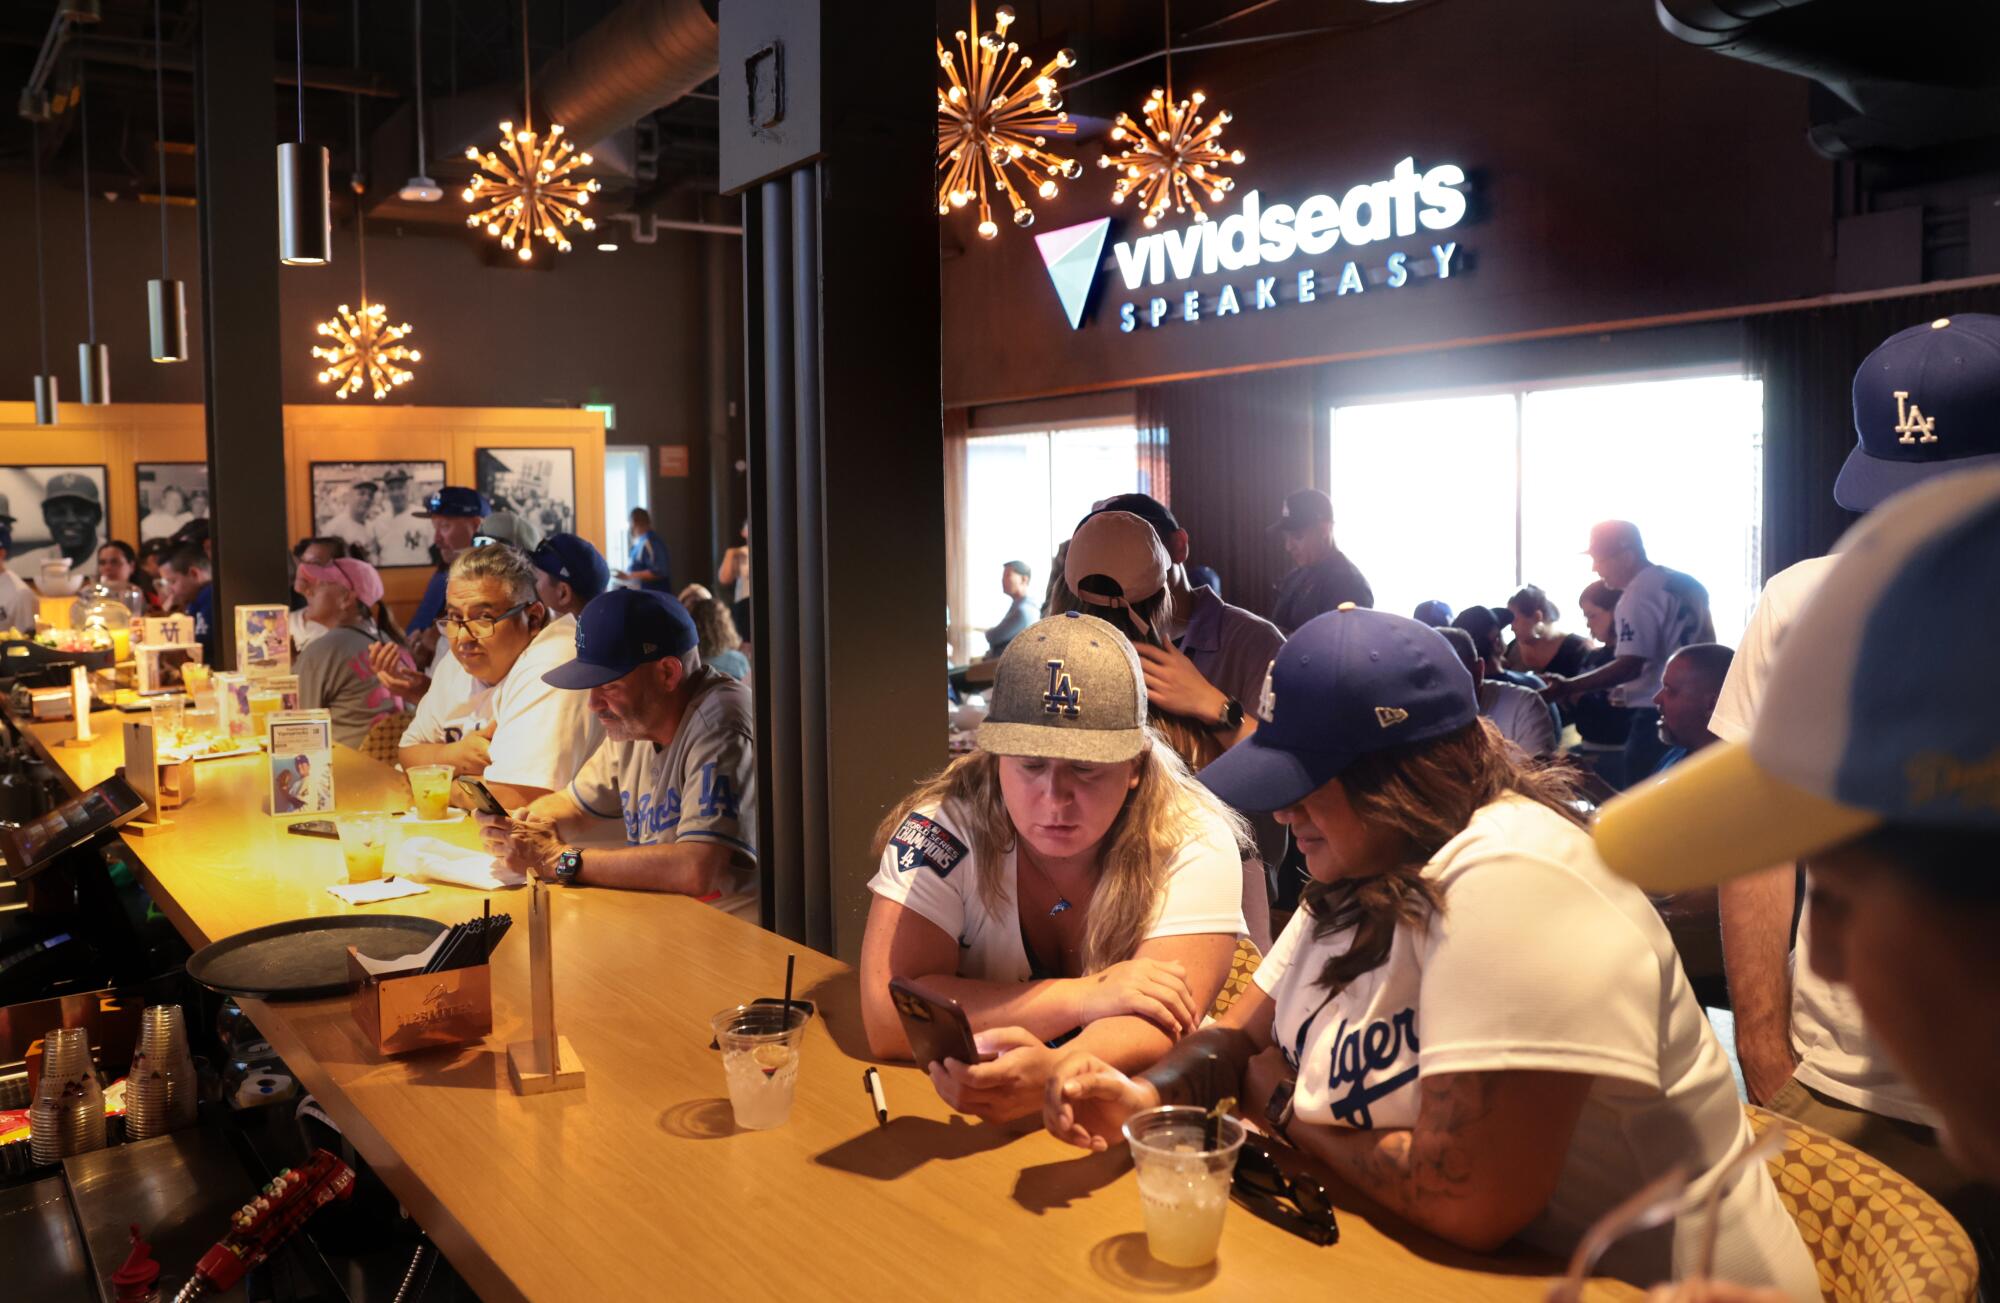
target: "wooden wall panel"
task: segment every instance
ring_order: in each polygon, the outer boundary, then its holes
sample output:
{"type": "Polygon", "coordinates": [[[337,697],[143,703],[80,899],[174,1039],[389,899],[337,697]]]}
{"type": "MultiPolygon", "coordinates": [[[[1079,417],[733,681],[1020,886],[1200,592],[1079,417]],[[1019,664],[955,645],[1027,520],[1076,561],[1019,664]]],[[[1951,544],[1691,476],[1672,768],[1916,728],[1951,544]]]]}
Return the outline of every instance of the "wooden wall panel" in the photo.
{"type": "MultiPolygon", "coordinates": [[[[290,539],[310,532],[310,463],[314,461],[371,460],[443,460],[452,483],[473,484],[477,448],[569,448],[574,452],[578,531],[595,542],[603,537],[605,437],[599,413],[559,408],[366,407],[315,404],[285,406],[286,483],[272,488],[270,502],[284,501],[290,539]]],[[[30,402],[0,402],[0,465],[101,464],[107,466],[108,535],[137,542],[136,462],[207,460],[202,408],[191,404],[62,404],[57,427],[36,427],[30,402]]],[[[386,595],[399,616],[406,616],[422,593],[429,571],[421,567],[399,567],[384,571],[386,595]]]]}

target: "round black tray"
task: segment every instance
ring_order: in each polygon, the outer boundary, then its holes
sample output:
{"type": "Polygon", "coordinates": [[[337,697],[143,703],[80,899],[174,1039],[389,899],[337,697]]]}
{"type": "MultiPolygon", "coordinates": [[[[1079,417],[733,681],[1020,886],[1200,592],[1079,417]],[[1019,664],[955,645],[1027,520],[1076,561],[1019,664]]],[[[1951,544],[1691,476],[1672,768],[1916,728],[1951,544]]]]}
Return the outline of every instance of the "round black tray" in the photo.
{"type": "Polygon", "coordinates": [[[209,989],[235,997],[279,1000],[324,998],[345,993],[351,988],[345,952],[350,944],[369,959],[393,959],[423,950],[447,927],[436,920],[413,916],[367,915],[299,919],[247,930],[204,948],[187,961],[187,975],[209,989]]]}

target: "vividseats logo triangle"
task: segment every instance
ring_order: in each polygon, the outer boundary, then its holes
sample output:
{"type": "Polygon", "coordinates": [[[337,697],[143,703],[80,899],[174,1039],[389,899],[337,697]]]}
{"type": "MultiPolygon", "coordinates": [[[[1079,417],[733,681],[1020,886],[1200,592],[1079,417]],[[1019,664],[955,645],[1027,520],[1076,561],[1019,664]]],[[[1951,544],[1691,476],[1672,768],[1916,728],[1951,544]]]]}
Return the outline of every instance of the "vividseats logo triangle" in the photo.
{"type": "Polygon", "coordinates": [[[1038,234],[1035,240],[1059,299],[1073,329],[1078,328],[1101,257],[1110,222],[1107,216],[1089,222],[1038,234]]]}

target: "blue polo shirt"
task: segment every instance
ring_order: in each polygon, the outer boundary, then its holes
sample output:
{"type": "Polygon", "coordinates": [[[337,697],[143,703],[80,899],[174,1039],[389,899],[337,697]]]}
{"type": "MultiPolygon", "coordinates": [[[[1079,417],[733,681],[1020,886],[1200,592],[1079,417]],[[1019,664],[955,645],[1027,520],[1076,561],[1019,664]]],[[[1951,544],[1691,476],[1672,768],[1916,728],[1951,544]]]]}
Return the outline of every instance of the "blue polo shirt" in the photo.
{"type": "Polygon", "coordinates": [[[655,531],[650,530],[633,538],[626,568],[627,572],[644,570],[656,575],[655,579],[639,581],[642,588],[672,595],[674,591],[670,576],[670,560],[668,550],[655,531]]]}
{"type": "Polygon", "coordinates": [[[413,635],[429,627],[444,613],[448,571],[447,567],[439,567],[434,572],[412,617],[409,632],[413,635]]]}

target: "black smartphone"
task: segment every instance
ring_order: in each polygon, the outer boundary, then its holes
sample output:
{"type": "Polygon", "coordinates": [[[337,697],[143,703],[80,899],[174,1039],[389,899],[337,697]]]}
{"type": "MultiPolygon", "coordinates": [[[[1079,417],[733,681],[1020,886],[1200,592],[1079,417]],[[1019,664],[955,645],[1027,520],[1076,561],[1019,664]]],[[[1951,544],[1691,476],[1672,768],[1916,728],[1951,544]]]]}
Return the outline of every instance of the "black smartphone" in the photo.
{"type": "Polygon", "coordinates": [[[975,1064],[981,1061],[967,1017],[955,1000],[930,994],[901,978],[890,980],[889,990],[910,1044],[915,1063],[925,1067],[948,1058],[967,1064],[975,1064]]]}
{"type": "Polygon", "coordinates": [[[338,832],[336,824],[332,820],[314,819],[295,821],[287,826],[287,832],[296,835],[316,837],[338,840],[338,832]]]}
{"type": "Polygon", "coordinates": [[[501,818],[509,818],[509,811],[478,777],[460,776],[454,780],[454,787],[469,801],[471,808],[478,812],[501,818]]]}

